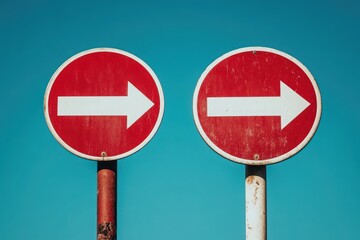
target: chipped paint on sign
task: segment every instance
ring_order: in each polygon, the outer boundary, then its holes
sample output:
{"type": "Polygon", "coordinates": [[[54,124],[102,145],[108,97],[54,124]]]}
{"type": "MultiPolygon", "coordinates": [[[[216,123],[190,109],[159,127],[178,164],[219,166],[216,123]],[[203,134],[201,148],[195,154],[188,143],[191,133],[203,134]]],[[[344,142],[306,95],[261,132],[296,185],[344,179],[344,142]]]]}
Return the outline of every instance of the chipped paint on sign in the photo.
{"type": "Polygon", "coordinates": [[[202,74],[196,86],[193,99],[193,109],[194,119],[198,130],[205,141],[211,148],[226,158],[241,163],[251,165],[262,165],[275,163],[288,158],[300,151],[311,139],[317,128],[321,113],[321,100],[320,93],[314,78],[304,65],[289,55],[273,49],[260,47],[250,47],[232,51],[215,60],[202,74]]]}

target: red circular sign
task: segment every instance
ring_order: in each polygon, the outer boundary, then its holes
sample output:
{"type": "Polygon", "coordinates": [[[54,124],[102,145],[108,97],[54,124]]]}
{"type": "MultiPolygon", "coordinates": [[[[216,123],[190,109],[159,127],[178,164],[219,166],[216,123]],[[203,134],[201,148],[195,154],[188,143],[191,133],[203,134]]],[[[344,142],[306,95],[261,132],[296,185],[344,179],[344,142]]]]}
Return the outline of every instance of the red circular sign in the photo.
{"type": "Polygon", "coordinates": [[[134,55],[120,50],[108,48],[98,48],[82,52],[67,60],[53,75],[48,85],[45,95],[45,118],[52,133],[59,142],[63,146],[71,152],[81,157],[94,160],[114,160],[128,156],[141,148],[152,138],[159,126],[163,115],[164,104],[162,88],[155,74],[148,65],[134,55]]]}
{"type": "Polygon", "coordinates": [[[288,158],[302,149],[308,142],[316,131],[321,116],[321,99],[319,90],[313,77],[306,67],[289,55],[273,49],[260,47],[250,47],[229,52],[213,62],[200,77],[195,90],[193,102],[193,112],[196,125],[201,135],[211,148],[226,158],[243,164],[256,165],[272,164],[288,158]]]}

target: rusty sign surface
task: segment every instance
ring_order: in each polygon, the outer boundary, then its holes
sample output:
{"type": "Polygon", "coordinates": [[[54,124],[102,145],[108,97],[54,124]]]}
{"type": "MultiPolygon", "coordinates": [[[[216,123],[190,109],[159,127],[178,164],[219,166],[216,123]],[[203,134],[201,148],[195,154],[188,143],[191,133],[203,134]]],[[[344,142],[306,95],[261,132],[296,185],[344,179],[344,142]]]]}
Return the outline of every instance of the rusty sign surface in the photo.
{"type": "Polygon", "coordinates": [[[232,51],[222,56],[209,65],[200,78],[196,86],[193,99],[193,112],[196,125],[202,137],[210,147],[223,156],[229,159],[243,164],[256,165],[272,164],[288,158],[296,153],[304,147],[312,137],[317,128],[321,113],[321,99],[319,90],[314,78],[307,68],[297,60],[289,55],[274,49],[259,47],[250,47],[232,51]]]}
{"type": "Polygon", "coordinates": [[[161,85],[155,74],[148,65],[134,55],[120,50],[109,48],[97,48],[82,52],[69,59],[59,67],[52,77],[46,90],[44,102],[44,108],[46,121],[52,133],[59,142],[63,146],[71,152],[81,157],[98,161],[114,160],[128,156],[141,148],[152,138],[159,126],[163,115],[164,101],[161,85]]]}

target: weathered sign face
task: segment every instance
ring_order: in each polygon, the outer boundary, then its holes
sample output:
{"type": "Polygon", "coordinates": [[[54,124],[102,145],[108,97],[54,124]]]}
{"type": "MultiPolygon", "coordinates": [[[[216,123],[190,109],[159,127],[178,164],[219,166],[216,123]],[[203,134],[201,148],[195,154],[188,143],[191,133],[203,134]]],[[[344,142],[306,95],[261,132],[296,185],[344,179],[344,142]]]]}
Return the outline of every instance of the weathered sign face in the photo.
{"type": "Polygon", "coordinates": [[[312,137],[317,128],[321,113],[321,99],[319,90],[313,77],[306,67],[289,55],[273,49],[259,47],[241,48],[228,53],[213,62],[200,77],[195,90],[193,101],[193,112],[196,125],[202,137],[211,148],[226,158],[240,163],[252,165],[260,165],[276,163],[292,156],[304,147],[312,137]]]}
{"type": "Polygon", "coordinates": [[[152,138],[159,126],[163,115],[164,104],[163,93],[159,81],[153,71],[142,60],[124,51],[107,48],[98,48],[79,53],[68,60],[55,72],[50,81],[45,94],[45,115],[47,123],[52,133],[59,142],[63,146],[71,152],[81,157],[94,160],[113,160],[125,157],[135,152],[141,148],[152,138]]]}

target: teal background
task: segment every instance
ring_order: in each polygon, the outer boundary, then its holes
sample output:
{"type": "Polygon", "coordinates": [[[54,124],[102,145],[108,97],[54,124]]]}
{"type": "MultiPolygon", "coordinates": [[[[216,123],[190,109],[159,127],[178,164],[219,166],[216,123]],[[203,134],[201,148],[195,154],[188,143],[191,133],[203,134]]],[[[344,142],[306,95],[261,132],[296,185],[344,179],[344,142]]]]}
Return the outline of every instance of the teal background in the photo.
{"type": "Polygon", "coordinates": [[[0,0],[0,81],[1,85],[0,104],[0,239],[96,239],[96,162],[81,159],[73,155],[60,146],[48,130],[43,113],[43,98],[48,81],[59,66],[76,53],[95,47],[113,47],[132,53],[146,62],[157,75],[162,85],[165,97],[165,111],[162,123],[155,137],[140,151],[118,162],[118,239],[127,240],[184,240],[213,239],[234,240],[245,239],[244,166],[224,159],[208,147],[197,132],[192,115],[192,97],[195,86],[201,74],[210,63],[225,53],[241,47],[260,46],[275,48],[293,56],[303,63],[315,77],[322,95],[323,113],[319,128],[313,139],[300,153],[288,160],[268,167],[268,239],[284,240],[325,239],[359,239],[360,190],[359,157],[356,151],[359,147],[360,121],[359,99],[360,75],[358,57],[360,53],[360,3],[356,1],[315,0],[293,1],[135,1],[89,1],[0,0]]]}

